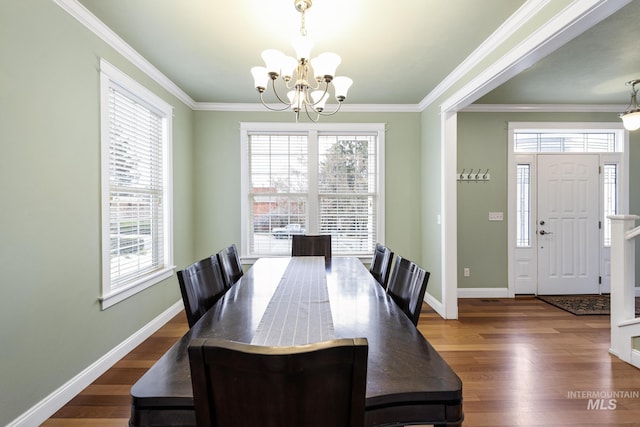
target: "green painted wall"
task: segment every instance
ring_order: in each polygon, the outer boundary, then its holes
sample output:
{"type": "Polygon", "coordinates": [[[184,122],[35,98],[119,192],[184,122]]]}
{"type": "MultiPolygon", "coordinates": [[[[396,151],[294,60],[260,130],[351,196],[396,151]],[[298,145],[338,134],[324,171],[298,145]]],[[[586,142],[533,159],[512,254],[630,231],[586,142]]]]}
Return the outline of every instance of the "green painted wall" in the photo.
{"type": "MultiPolygon", "coordinates": [[[[619,122],[617,115],[609,113],[458,113],[458,170],[474,168],[490,169],[491,181],[484,183],[459,182],[457,187],[458,219],[458,288],[508,288],[507,265],[507,184],[508,122],[619,122]],[[488,212],[504,212],[505,222],[488,222],[488,212]],[[471,277],[463,277],[463,267],[470,267],[471,277]]],[[[640,135],[636,132],[630,132],[630,213],[640,212],[640,189],[632,184],[640,179],[640,172],[633,165],[640,164],[640,135]]],[[[640,271],[640,250],[637,265],[640,271]]]]}
{"type": "Polygon", "coordinates": [[[0,8],[0,127],[2,134],[0,157],[0,270],[2,274],[0,296],[0,425],[6,425],[93,363],[180,299],[177,281],[170,279],[102,312],[98,298],[101,292],[100,221],[99,57],[103,57],[153,91],[175,107],[173,135],[175,262],[181,265],[193,259],[194,243],[192,224],[194,215],[191,165],[193,161],[192,111],[164,91],[50,0],[3,1],[0,8]]]}
{"type": "MultiPolygon", "coordinates": [[[[294,120],[293,114],[279,113],[244,113],[199,111],[195,113],[194,128],[195,143],[197,155],[194,162],[196,220],[196,256],[207,256],[234,242],[240,245],[241,233],[240,197],[240,122],[290,122],[294,120]]],[[[421,204],[419,196],[421,192],[420,173],[421,167],[420,154],[420,115],[416,113],[363,114],[344,112],[337,116],[322,118],[322,122],[386,123],[385,149],[386,244],[397,253],[412,259],[420,260],[421,254],[420,234],[421,230],[420,214],[421,204]]]]}
{"type": "Polygon", "coordinates": [[[442,192],[441,185],[442,156],[441,143],[439,106],[433,104],[423,112],[421,116],[422,150],[421,154],[422,168],[421,174],[422,186],[421,198],[422,218],[422,263],[431,273],[427,289],[427,293],[442,303],[443,292],[442,253],[442,235],[441,224],[443,219],[441,215],[442,209],[441,196],[442,192]],[[440,215],[441,223],[437,221],[440,215]]]}

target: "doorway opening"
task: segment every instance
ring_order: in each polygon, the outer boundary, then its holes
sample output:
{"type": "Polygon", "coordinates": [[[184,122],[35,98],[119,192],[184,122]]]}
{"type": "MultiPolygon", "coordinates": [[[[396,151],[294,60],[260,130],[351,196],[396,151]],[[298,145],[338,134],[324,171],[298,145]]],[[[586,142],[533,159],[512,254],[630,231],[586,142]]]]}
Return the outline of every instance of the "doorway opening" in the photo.
{"type": "Polygon", "coordinates": [[[559,295],[564,294],[595,294],[608,293],[610,288],[610,224],[607,216],[628,212],[628,174],[627,155],[628,134],[618,123],[509,123],[508,233],[509,257],[509,294],[559,295]]]}

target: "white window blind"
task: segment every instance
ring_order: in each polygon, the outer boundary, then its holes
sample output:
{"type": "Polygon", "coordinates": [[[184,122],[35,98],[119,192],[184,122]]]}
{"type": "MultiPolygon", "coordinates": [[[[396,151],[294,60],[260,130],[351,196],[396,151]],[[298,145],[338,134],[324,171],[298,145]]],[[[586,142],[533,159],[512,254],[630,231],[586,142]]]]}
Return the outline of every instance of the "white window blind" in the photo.
{"type": "Polygon", "coordinates": [[[163,235],[163,199],[162,118],[156,113],[112,87],[109,93],[109,114],[111,119],[109,129],[110,152],[109,163],[110,187],[109,191],[110,207],[110,230],[111,284],[113,290],[139,277],[164,266],[163,240],[156,237],[163,235]]]}
{"type": "Polygon", "coordinates": [[[369,253],[377,241],[376,225],[377,219],[377,190],[376,167],[377,162],[375,136],[367,135],[320,135],[319,142],[318,190],[319,194],[319,229],[321,234],[332,234],[332,250],[338,253],[369,253]]]}
{"type": "Polygon", "coordinates": [[[554,152],[617,152],[622,151],[622,146],[619,141],[615,132],[564,132],[560,131],[540,132],[517,131],[514,135],[514,152],[539,152],[543,153],[554,152]]]}
{"type": "Polygon", "coordinates": [[[165,278],[172,268],[170,232],[170,189],[167,166],[169,162],[167,123],[171,116],[167,113],[168,106],[138,86],[107,63],[103,63],[103,153],[103,308],[107,299],[114,303],[165,278]]]}
{"type": "Polygon", "coordinates": [[[306,135],[285,135],[251,134],[249,146],[249,171],[250,178],[249,203],[252,207],[249,211],[249,222],[253,224],[253,233],[251,233],[250,248],[251,253],[282,255],[290,254],[289,235],[284,232],[280,235],[272,233],[275,231],[296,226],[295,231],[304,233],[307,228],[308,172],[308,139],[306,135]]]}
{"type": "Polygon", "coordinates": [[[291,254],[291,236],[295,234],[332,234],[332,254],[343,255],[370,256],[376,243],[383,242],[384,234],[382,215],[384,206],[380,183],[384,179],[381,167],[384,127],[380,125],[364,125],[333,124],[317,125],[301,130],[299,125],[255,123],[242,125],[243,145],[243,227],[243,257],[254,257],[291,254]]]}

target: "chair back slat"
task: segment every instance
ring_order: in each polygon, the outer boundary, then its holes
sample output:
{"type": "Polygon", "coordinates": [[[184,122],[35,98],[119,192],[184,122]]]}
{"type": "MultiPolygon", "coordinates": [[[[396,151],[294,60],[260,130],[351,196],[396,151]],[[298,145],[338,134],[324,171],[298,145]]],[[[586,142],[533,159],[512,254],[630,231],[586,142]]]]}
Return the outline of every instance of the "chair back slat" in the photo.
{"type": "Polygon", "coordinates": [[[331,259],[331,235],[292,235],[292,256],[323,256],[327,259],[331,259]]]}
{"type": "Polygon", "coordinates": [[[222,275],[219,262],[215,255],[192,264],[177,272],[178,279],[189,327],[192,327],[207,310],[213,306],[218,299],[222,297],[226,290],[225,281],[222,275]]]}
{"type": "Polygon", "coordinates": [[[243,275],[243,271],[242,266],[237,248],[235,244],[233,244],[220,251],[217,255],[225,281],[227,289],[237,282],[243,275]]]}
{"type": "Polygon", "coordinates": [[[387,247],[378,243],[375,248],[369,270],[373,277],[386,289],[388,284],[389,275],[391,270],[393,257],[394,253],[387,247]]]}
{"type": "Polygon", "coordinates": [[[407,315],[414,325],[417,325],[430,273],[423,269],[408,259],[397,256],[387,290],[388,293],[402,310],[407,315]]]}

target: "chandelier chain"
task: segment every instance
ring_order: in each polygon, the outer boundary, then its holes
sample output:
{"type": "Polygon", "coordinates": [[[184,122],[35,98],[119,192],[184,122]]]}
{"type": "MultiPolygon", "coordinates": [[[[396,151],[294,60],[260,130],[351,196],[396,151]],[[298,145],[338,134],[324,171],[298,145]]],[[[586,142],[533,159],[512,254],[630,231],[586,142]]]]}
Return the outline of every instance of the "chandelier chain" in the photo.
{"type": "Polygon", "coordinates": [[[304,37],[308,36],[307,35],[307,33],[305,21],[305,10],[303,10],[299,13],[301,13],[301,20],[300,35],[304,37]]]}

